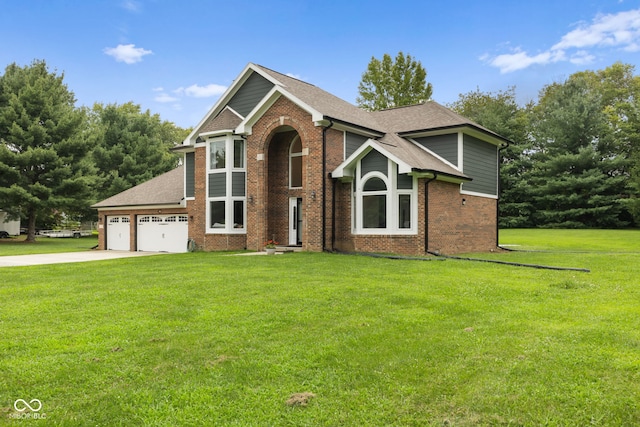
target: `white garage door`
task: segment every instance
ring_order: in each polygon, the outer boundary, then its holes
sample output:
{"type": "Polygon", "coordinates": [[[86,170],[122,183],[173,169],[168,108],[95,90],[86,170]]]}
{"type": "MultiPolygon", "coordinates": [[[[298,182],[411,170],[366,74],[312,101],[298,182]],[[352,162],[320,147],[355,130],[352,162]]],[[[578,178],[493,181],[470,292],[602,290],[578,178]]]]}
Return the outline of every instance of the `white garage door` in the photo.
{"type": "Polygon", "coordinates": [[[106,245],[108,250],[123,250],[130,251],[130,220],[128,216],[107,216],[107,231],[106,233],[107,241],[106,245]]]}
{"type": "Polygon", "coordinates": [[[147,215],[138,217],[137,230],[137,249],[140,251],[163,252],[169,252],[174,253],[187,252],[188,228],[188,215],[147,215]]]}

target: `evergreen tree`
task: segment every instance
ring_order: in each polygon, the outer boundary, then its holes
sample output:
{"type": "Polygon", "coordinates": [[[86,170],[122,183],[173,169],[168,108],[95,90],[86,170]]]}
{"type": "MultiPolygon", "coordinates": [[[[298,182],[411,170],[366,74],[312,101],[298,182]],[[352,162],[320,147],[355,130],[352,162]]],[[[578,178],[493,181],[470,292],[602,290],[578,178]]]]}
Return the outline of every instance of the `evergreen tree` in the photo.
{"type": "Polygon", "coordinates": [[[26,218],[28,227],[27,241],[35,242],[36,220],[57,210],[70,214],[81,210],[90,203],[90,192],[92,167],[87,158],[88,144],[79,132],[83,117],[82,111],[75,108],[75,96],[62,81],[64,76],[49,72],[45,61],[34,61],[30,66],[20,67],[14,63],[8,66],[0,79],[0,208],[10,213],[13,217],[22,216],[26,218]]]}
{"type": "Polygon", "coordinates": [[[640,110],[638,104],[640,100],[640,76],[634,75],[635,68],[631,65],[618,62],[602,70],[594,71],[587,71],[576,74],[584,77],[589,83],[601,96],[602,109],[606,120],[606,126],[603,133],[598,142],[598,148],[604,161],[608,166],[607,174],[611,177],[617,179],[625,179],[627,184],[626,188],[622,190],[621,201],[637,224],[640,224],[640,110]]]}
{"type": "Polygon", "coordinates": [[[148,111],[142,112],[140,106],[130,102],[122,105],[111,104],[107,105],[98,104],[94,105],[91,115],[90,127],[94,145],[93,156],[97,170],[100,184],[96,195],[99,201],[139,184],[176,167],[180,157],[170,152],[170,148],[183,139],[188,132],[169,122],[163,122],[157,114],[153,115],[148,111]]]}
{"type": "Polygon", "coordinates": [[[565,83],[548,85],[544,90],[537,106],[534,122],[533,166],[528,181],[531,187],[532,197],[536,210],[532,215],[533,225],[540,226],[572,228],[590,227],[613,228],[627,225],[622,216],[623,209],[620,200],[627,182],[622,175],[614,176],[611,171],[619,168],[619,159],[604,152],[601,142],[607,135],[607,121],[602,108],[602,95],[590,85],[588,79],[580,75],[573,75],[565,83]]]}
{"type": "Polygon", "coordinates": [[[420,62],[415,60],[409,55],[404,56],[403,52],[399,52],[394,61],[388,54],[384,54],[382,60],[372,57],[358,87],[359,95],[356,100],[357,105],[369,111],[373,111],[421,103],[431,99],[432,93],[432,84],[426,82],[427,73],[420,62]]]}

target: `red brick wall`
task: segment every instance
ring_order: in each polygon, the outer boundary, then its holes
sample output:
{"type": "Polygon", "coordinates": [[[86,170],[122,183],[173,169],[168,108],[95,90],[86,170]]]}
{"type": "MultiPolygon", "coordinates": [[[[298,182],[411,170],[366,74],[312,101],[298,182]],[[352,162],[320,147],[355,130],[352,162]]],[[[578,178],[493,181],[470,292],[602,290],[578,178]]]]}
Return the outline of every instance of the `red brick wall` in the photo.
{"type": "Polygon", "coordinates": [[[409,255],[425,254],[424,227],[424,180],[418,180],[417,197],[418,207],[417,220],[417,233],[413,235],[369,235],[361,234],[351,235],[352,224],[351,205],[352,201],[351,192],[351,183],[340,183],[337,187],[337,212],[343,212],[337,216],[336,250],[351,252],[364,252],[391,253],[409,255]]]}
{"type": "Polygon", "coordinates": [[[190,215],[189,232],[189,238],[195,241],[197,248],[205,248],[206,212],[206,188],[207,172],[206,146],[195,148],[194,159],[194,200],[187,200],[187,209],[190,215]],[[194,219],[191,221],[191,216],[194,219]]]}
{"type": "Polygon", "coordinates": [[[482,252],[496,250],[497,219],[496,212],[497,203],[496,199],[460,194],[458,184],[436,181],[429,183],[429,251],[451,254],[467,252],[482,252]]]}

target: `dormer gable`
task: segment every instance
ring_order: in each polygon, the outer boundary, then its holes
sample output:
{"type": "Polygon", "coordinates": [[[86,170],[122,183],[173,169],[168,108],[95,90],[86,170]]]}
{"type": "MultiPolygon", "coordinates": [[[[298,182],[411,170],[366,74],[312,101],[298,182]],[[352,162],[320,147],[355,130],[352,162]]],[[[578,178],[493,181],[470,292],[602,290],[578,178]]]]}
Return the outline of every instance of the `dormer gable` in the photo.
{"type": "Polygon", "coordinates": [[[209,118],[200,128],[197,135],[204,135],[221,132],[226,133],[232,132],[242,121],[243,117],[229,106],[226,106],[217,116],[209,118]]]}

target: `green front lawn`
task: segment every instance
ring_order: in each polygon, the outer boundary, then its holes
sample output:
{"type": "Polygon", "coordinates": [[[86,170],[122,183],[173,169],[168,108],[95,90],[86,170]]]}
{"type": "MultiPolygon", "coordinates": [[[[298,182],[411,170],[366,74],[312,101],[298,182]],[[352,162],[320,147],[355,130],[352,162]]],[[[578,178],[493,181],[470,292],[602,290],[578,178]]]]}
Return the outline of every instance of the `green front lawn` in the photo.
{"type": "Polygon", "coordinates": [[[51,238],[43,236],[36,236],[36,243],[25,243],[26,236],[22,235],[20,236],[0,239],[0,256],[35,254],[72,252],[78,252],[88,250],[97,245],[98,241],[97,235],[78,238],[51,238]]]}
{"type": "Polygon", "coordinates": [[[503,260],[589,268],[591,273],[544,270],[465,261],[407,261],[343,255],[301,253],[276,256],[232,256],[216,253],[193,253],[75,264],[2,268],[0,290],[0,424],[35,415],[14,410],[16,399],[40,399],[47,425],[198,425],[421,426],[568,425],[628,426],[640,424],[640,240],[636,231],[618,232],[610,243],[611,232],[603,231],[576,245],[592,249],[588,254],[558,240],[577,238],[551,230],[510,230],[502,233],[502,242],[555,252],[474,254],[503,260]],[[292,400],[308,404],[286,404],[293,394],[311,392],[292,400]],[[625,250],[615,254],[609,249],[625,245],[625,250]]]}

